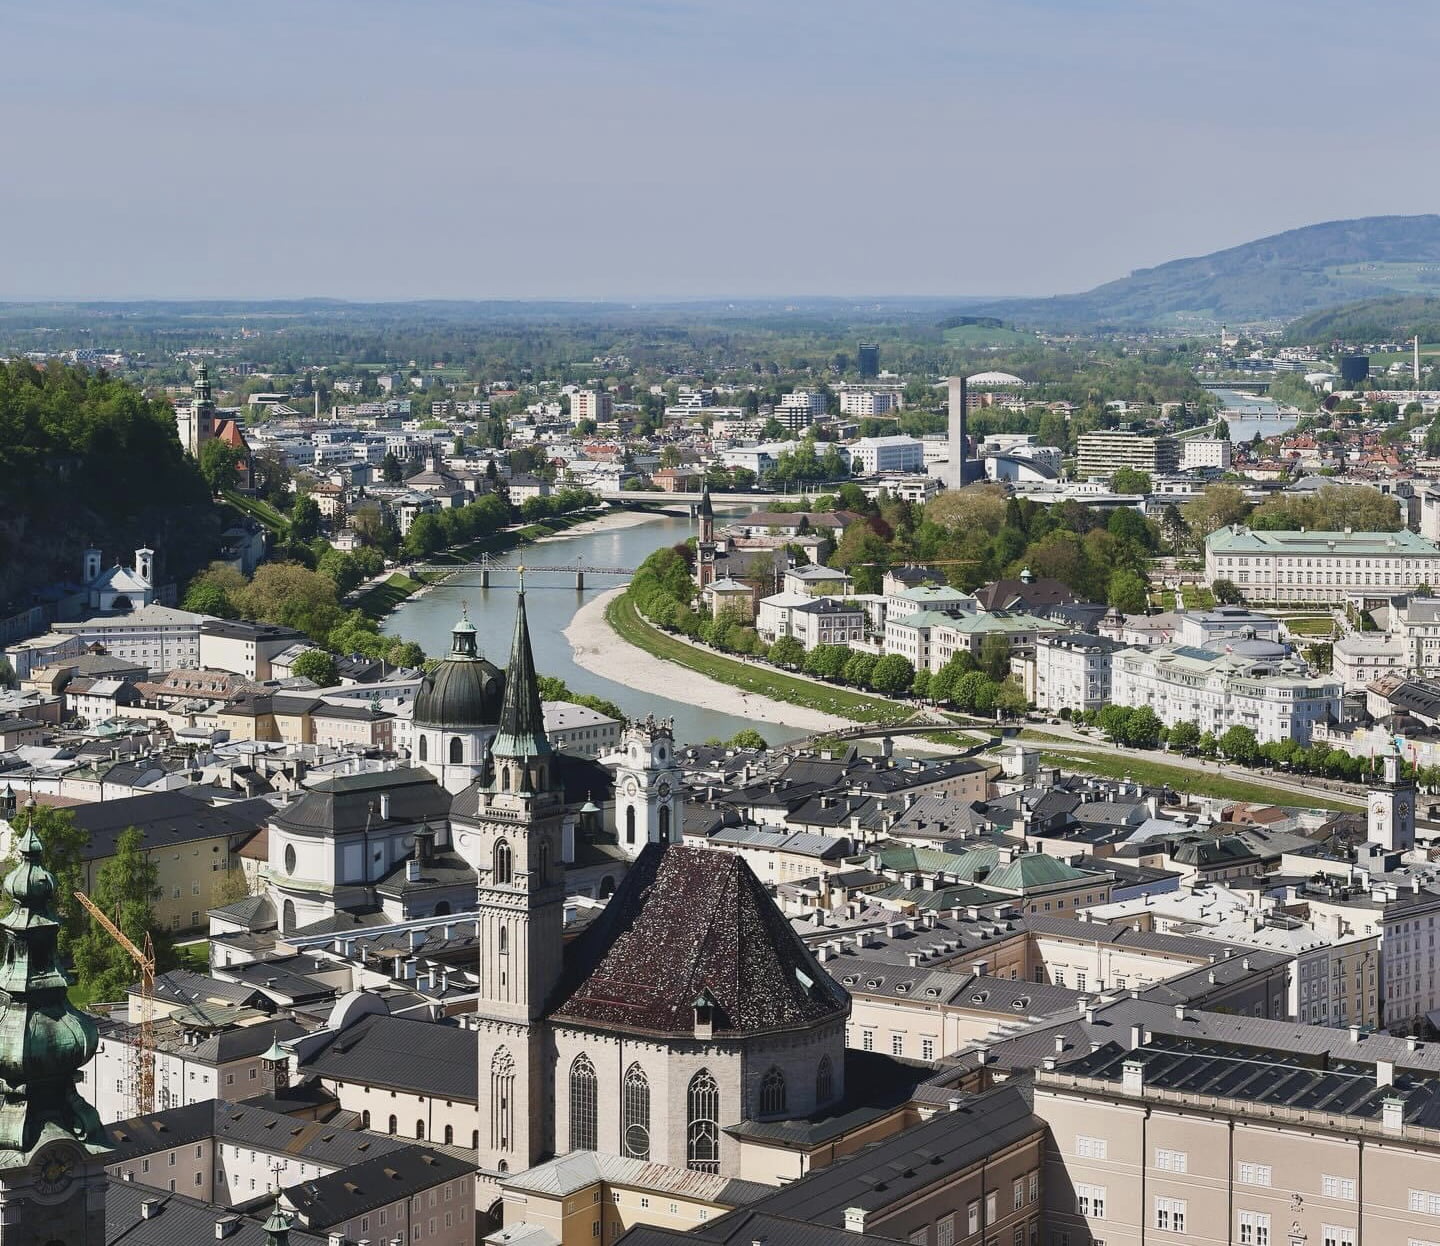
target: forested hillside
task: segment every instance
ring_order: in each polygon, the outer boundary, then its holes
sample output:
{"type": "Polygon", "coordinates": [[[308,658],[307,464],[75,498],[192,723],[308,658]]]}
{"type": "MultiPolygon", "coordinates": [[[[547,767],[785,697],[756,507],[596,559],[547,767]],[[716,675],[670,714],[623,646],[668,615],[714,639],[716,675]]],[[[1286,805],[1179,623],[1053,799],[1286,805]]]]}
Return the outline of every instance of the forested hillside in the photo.
{"type": "Polygon", "coordinates": [[[1440,215],[1372,217],[1324,223],[1288,231],[1202,256],[1173,260],[1079,294],[993,303],[988,310],[1011,321],[1064,325],[1192,323],[1201,320],[1237,322],[1266,319],[1286,319],[1365,298],[1421,290],[1439,275],[1433,270],[1440,261],[1440,215]]]}
{"type": "Polygon", "coordinates": [[[0,363],[0,607],[17,608],[28,604],[34,591],[52,582],[78,580],[83,549],[92,543],[102,549],[107,563],[128,559],[135,546],[149,545],[157,551],[160,578],[183,580],[212,555],[221,521],[195,463],[181,450],[169,404],[148,400],[132,386],[101,374],[53,363],[42,368],[23,361],[0,363]]]}
{"type": "Polygon", "coordinates": [[[1296,345],[1326,345],[1333,341],[1356,342],[1405,341],[1417,333],[1423,342],[1440,341],[1440,297],[1401,296],[1364,300],[1302,317],[1287,327],[1284,341],[1296,345]]]}

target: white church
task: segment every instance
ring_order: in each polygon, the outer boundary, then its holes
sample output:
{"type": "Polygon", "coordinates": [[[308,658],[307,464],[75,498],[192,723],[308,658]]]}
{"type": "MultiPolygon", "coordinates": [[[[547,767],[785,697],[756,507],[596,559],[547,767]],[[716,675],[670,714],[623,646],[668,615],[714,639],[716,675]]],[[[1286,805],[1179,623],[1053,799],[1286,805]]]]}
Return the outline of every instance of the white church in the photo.
{"type": "Polygon", "coordinates": [[[596,791],[576,789],[575,766],[589,766],[578,783],[592,783],[597,763],[556,753],[547,740],[522,591],[507,671],[485,660],[468,618],[455,625],[451,652],[425,680],[415,699],[415,764],[401,770],[325,778],[278,811],[270,826],[265,888],[282,933],[302,933],[344,911],[379,905],[390,920],[465,912],[478,917],[479,1151],[483,1169],[513,1174],[569,1150],[599,1151],[724,1176],[740,1175],[739,1144],[725,1131],[738,1122],[794,1119],[833,1109],[844,1098],[848,995],[823,971],[745,863],[738,856],[680,845],[681,778],[669,725],[648,718],[629,727],[613,764],[618,885],[599,917],[568,945],[563,934],[568,871],[596,791]]]}

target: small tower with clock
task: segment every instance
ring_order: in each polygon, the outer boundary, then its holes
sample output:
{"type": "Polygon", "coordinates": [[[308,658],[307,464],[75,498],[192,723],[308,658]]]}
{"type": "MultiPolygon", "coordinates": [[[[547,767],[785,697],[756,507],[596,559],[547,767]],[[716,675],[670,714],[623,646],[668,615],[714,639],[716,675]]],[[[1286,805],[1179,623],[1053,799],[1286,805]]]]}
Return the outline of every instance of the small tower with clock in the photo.
{"type": "Polygon", "coordinates": [[[93,1020],[68,1004],[68,981],[56,957],[60,924],[54,908],[57,881],[44,867],[42,844],[28,826],[15,848],[19,863],[3,881],[4,892],[14,907],[0,922],[4,953],[0,961],[0,1213],[0,1246],[104,1246],[106,1239],[106,1159],[110,1150],[98,1114],[76,1091],[76,1072],[95,1055],[99,1037],[93,1020]]]}
{"type": "Polygon", "coordinates": [[[708,484],[702,486],[702,494],[698,509],[699,523],[699,532],[696,549],[696,582],[702,593],[717,578],[716,569],[717,546],[714,533],[714,514],[708,484]]]}
{"type": "Polygon", "coordinates": [[[1400,758],[1393,754],[1383,758],[1383,780],[1372,785],[1368,794],[1368,840],[1388,851],[1403,852],[1414,848],[1416,787],[1413,781],[1400,778],[1400,758]]]}
{"type": "Polygon", "coordinates": [[[672,721],[648,717],[630,723],[623,736],[616,771],[615,794],[617,844],[628,859],[635,859],[647,844],[681,842],[683,803],[682,773],[676,761],[672,721]]]}

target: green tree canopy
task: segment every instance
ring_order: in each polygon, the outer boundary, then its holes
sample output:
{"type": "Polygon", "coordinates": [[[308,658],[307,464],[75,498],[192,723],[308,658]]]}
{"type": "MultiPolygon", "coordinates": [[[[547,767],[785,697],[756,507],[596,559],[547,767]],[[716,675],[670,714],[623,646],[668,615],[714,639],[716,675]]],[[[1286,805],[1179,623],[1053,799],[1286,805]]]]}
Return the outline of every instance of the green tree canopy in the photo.
{"type": "Polygon", "coordinates": [[[315,648],[306,651],[297,657],[290,668],[295,677],[307,679],[320,687],[331,687],[338,683],[338,671],[334,656],[322,649],[315,648]]]}

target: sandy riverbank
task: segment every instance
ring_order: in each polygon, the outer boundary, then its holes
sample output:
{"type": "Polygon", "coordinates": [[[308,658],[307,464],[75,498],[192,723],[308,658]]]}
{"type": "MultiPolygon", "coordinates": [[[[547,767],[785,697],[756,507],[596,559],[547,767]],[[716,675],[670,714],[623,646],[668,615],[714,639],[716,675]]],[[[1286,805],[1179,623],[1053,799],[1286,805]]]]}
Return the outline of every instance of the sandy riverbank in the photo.
{"type": "MultiPolygon", "coordinates": [[[[596,533],[603,531],[610,531],[638,526],[661,517],[666,512],[656,511],[646,512],[640,511],[622,510],[609,512],[575,525],[562,531],[538,538],[530,544],[543,544],[596,533]]],[[[525,547],[521,546],[505,553],[512,554],[525,547]]]]}
{"type": "Polygon", "coordinates": [[[624,588],[615,588],[592,598],[577,611],[564,632],[578,666],[633,689],[648,692],[662,690],[667,698],[687,702],[719,712],[763,722],[778,723],[805,732],[826,731],[853,725],[843,718],[745,692],[649,654],[621,639],[604,619],[607,606],[624,588]]]}

